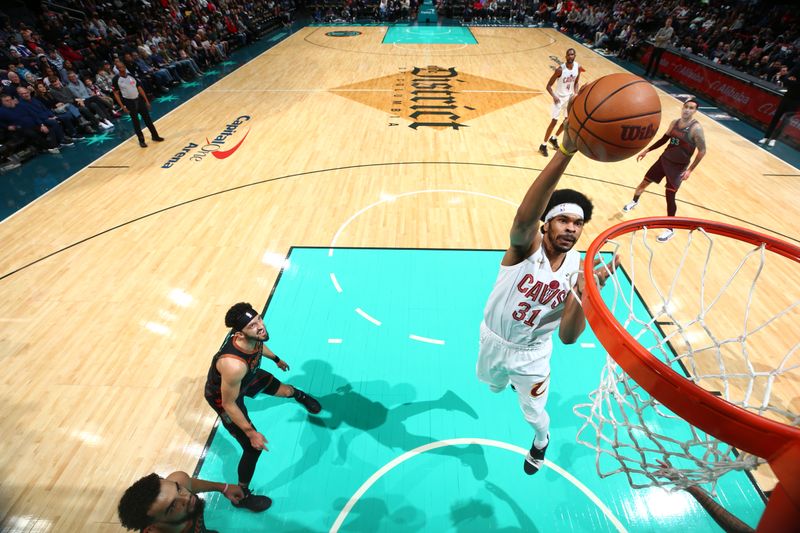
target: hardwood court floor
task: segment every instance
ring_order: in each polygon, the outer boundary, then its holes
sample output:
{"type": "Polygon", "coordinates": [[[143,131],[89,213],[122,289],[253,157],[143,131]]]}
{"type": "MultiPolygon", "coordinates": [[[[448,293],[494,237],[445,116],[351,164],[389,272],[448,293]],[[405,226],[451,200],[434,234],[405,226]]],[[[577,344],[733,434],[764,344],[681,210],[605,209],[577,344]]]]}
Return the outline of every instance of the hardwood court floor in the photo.
{"type": "MultiPolygon", "coordinates": [[[[535,152],[549,118],[549,100],[542,93],[555,63],[574,42],[551,30],[475,28],[478,45],[381,45],[385,27],[356,28],[362,35],[346,38],[326,37],[326,27],[302,30],[159,120],[158,129],[168,140],[143,150],[131,139],[0,225],[0,356],[5,369],[0,397],[7,407],[0,423],[0,525],[11,531],[116,531],[116,505],[122,488],[147,472],[193,471],[215,419],[201,395],[208,361],[226,333],[221,319],[230,304],[268,294],[290,246],[359,246],[499,249],[505,247],[513,210],[489,195],[517,202],[546,160],[535,152]],[[455,113],[464,127],[410,127],[410,71],[433,66],[456,71],[455,113]],[[336,229],[387,194],[403,199],[369,211],[337,236],[336,229]],[[218,154],[241,145],[225,159],[199,150],[228,129],[218,154]],[[401,195],[427,189],[471,191],[489,196],[461,195],[456,203],[449,194],[401,195]]],[[[702,115],[710,153],[679,193],[679,214],[743,224],[798,242],[800,231],[794,221],[800,189],[799,172],[702,115]]],[[[620,219],[619,212],[654,156],[640,162],[598,163],[576,156],[560,185],[582,190],[593,198],[597,212],[579,245],[583,250],[598,232],[620,219]]],[[[620,70],[616,65],[579,46],[577,60],[586,68],[583,82],[620,70]]],[[[653,186],[635,213],[639,216],[664,214],[663,190],[653,186]]],[[[679,114],[680,103],[662,94],[663,127],[679,114]]],[[[786,399],[797,408],[797,386],[786,399]]],[[[797,278],[788,269],[782,280],[797,278]]]]}

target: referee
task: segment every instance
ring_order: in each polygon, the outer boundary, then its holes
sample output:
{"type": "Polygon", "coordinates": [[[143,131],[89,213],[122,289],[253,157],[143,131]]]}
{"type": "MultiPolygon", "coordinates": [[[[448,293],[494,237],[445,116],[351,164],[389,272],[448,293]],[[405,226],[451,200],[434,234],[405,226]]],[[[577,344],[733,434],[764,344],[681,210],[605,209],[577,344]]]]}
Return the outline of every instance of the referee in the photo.
{"type": "Polygon", "coordinates": [[[152,140],[156,142],[164,141],[164,138],[160,137],[150,116],[149,111],[151,105],[138,80],[128,73],[125,64],[119,58],[114,63],[119,73],[112,81],[112,86],[115,99],[124,112],[129,114],[141,148],[147,147],[138,117],[140,115],[151,134],[152,140]]]}

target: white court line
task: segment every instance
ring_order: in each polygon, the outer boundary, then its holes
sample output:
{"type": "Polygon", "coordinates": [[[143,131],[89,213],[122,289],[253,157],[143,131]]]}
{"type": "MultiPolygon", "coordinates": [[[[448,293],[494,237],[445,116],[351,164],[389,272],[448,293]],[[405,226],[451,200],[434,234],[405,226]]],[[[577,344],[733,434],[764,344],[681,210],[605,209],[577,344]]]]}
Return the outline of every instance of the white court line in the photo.
{"type": "MultiPolygon", "coordinates": [[[[447,55],[452,52],[467,48],[468,44],[461,44],[459,48],[438,49],[434,51],[429,49],[425,51],[434,55],[447,55]],[[441,54],[437,54],[433,52],[441,52],[441,54]]],[[[394,42],[392,46],[399,48],[401,44],[405,45],[412,46],[426,45],[426,43],[402,43],[394,42]]],[[[451,43],[443,43],[438,46],[440,46],[451,43]]],[[[452,45],[456,45],[460,43],[452,43],[452,45]]]]}
{"type": "Polygon", "coordinates": [[[484,193],[473,191],[449,189],[424,189],[422,190],[412,191],[393,196],[387,196],[359,210],[345,221],[336,232],[330,245],[328,256],[332,256],[335,245],[340,236],[350,223],[366,211],[383,203],[396,201],[398,199],[403,197],[426,193],[454,193],[471,195],[484,197],[500,201],[516,208],[518,204],[502,198],[484,193]]]}
{"type": "Polygon", "coordinates": [[[535,90],[465,90],[456,92],[463,93],[479,93],[516,94],[541,94],[545,91],[535,90]]]}
{"type": "Polygon", "coordinates": [[[342,293],[342,289],[338,282],[337,278],[333,272],[331,272],[330,275],[331,280],[335,288],[338,293],[342,293]]]}
{"type": "MultiPolygon", "coordinates": [[[[471,445],[476,444],[484,446],[490,446],[508,450],[526,457],[528,450],[500,441],[478,438],[457,438],[433,442],[413,449],[397,457],[382,467],[366,480],[350,498],[341,511],[328,533],[338,533],[347,516],[358,501],[369,488],[384,475],[400,464],[418,455],[431,450],[448,446],[471,445]]],[[[628,532],[619,520],[605,504],[601,501],[599,497],[568,472],[545,458],[545,465],[563,477],[581,491],[593,502],[620,533],[628,532]]]]}
{"type": "Polygon", "coordinates": [[[378,326],[382,325],[381,321],[378,320],[369,315],[360,308],[356,308],[355,311],[364,318],[378,326]]]}
{"type": "Polygon", "coordinates": [[[408,335],[412,340],[416,340],[422,342],[423,342],[440,345],[444,345],[446,341],[442,340],[435,339],[424,337],[419,336],[412,334],[408,335]]]}
{"type": "Polygon", "coordinates": [[[580,346],[581,348],[585,348],[590,349],[594,348],[597,346],[593,343],[581,343],[580,346]]]}
{"type": "MultiPolygon", "coordinates": [[[[366,211],[383,203],[393,202],[400,198],[425,193],[455,193],[479,196],[496,200],[507,204],[512,207],[516,208],[517,204],[508,200],[495,196],[484,193],[464,190],[444,189],[425,189],[394,195],[383,194],[380,200],[361,209],[346,220],[339,228],[336,232],[331,242],[328,252],[328,256],[332,257],[334,252],[334,248],[339,237],[351,222],[366,211]]],[[[361,308],[356,308],[356,312],[366,319],[379,326],[381,322],[368,315],[361,308]]],[[[410,338],[424,342],[439,343],[444,344],[444,341],[411,335],[410,338]]],[[[335,274],[331,272],[330,276],[333,283],[338,292],[342,292],[336,280],[335,274]]]]}
{"type": "MultiPolygon", "coordinates": [[[[434,32],[426,31],[413,31],[419,28],[412,27],[408,27],[404,29],[405,33],[413,35],[431,36],[445,34],[445,35],[453,33],[453,29],[449,29],[443,32],[439,30],[434,32]]],[[[438,44],[437,42],[432,44],[438,44]]]]}
{"type": "MultiPolygon", "coordinates": [[[[395,89],[379,89],[374,89],[252,89],[219,89],[211,91],[217,93],[325,93],[329,92],[336,93],[349,93],[353,92],[362,93],[394,93],[395,89]]],[[[466,94],[467,93],[508,94],[541,94],[545,91],[535,90],[463,90],[453,92],[466,94]]]]}
{"type": "Polygon", "coordinates": [[[215,89],[208,92],[221,93],[316,93],[339,92],[393,92],[395,89],[215,89]]]}
{"type": "Polygon", "coordinates": [[[342,339],[336,338],[329,338],[328,341],[328,343],[333,344],[340,344],[342,343],[342,339]]]}

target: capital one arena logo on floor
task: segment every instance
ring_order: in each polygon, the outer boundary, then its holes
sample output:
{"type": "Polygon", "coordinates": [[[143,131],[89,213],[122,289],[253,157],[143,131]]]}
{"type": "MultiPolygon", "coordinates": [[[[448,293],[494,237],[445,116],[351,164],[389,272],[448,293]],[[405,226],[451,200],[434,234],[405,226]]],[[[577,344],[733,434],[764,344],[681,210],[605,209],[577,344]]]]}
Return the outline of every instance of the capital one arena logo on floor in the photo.
{"type": "Polygon", "coordinates": [[[248,115],[242,115],[226,125],[224,129],[212,139],[206,138],[204,144],[190,142],[179,152],[175,154],[160,167],[168,170],[183,159],[198,163],[210,156],[220,161],[233,155],[241,146],[249,133],[250,127],[245,131],[243,135],[239,135],[240,127],[252,118],[248,115]]]}

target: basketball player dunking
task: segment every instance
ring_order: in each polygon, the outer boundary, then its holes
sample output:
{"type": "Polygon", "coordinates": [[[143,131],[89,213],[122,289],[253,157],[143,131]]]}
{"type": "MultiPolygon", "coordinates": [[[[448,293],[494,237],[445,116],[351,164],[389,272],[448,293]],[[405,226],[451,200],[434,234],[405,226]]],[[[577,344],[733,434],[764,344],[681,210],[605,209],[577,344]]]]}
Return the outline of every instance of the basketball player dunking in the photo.
{"type": "MultiPolygon", "coordinates": [[[[675,216],[677,211],[676,194],[682,182],[688,180],[692,171],[696,168],[707,152],[703,129],[699,123],[693,118],[698,108],[698,102],[693,98],[689,98],[684,102],[680,118],[672,122],[666,134],[652,145],[637,156],[638,162],[650,152],[669,142],[668,146],[656,162],[650,168],[641,182],[636,188],[632,201],[623,207],[623,212],[629,212],[637,206],[640,197],[649,183],[660,183],[665,176],[667,177],[666,190],[667,216],[675,216]],[[696,147],[698,153],[692,162],[691,157],[696,147]]],[[[656,239],[660,242],[666,242],[674,236],[674,230],[670,228],[661,233],[656,239]]]]}
{"type": "MultiPolygon", "coordinates": [[[[571,292],[570,278],[581,271],[580,253],[573,249],[592,213],[592,202],[581,193],[570,189],[554,190],[576,150],[575,144],[565,133],[564,142],[529,188],[516,214],[510,233],[510,244],[501,262],[500,271],[486,305],[480,332],[480,347],[476,370],[478,378],[489,385],[491,392],[501,392],[511,383],[515,391],[524,416],[534,429],[535,437],[524,463],[524,470],[529,476],[541,468],[549,441],[549,416],[545,410],[549,389],[550,359],[553,346],[552,334],[558,327],[560,340],[566,344],[575,343],[585,327],[585,317],[579,302],[571,292]]],[[[574,290],[581,296],[584,286],[583,275],[578,274],[574,290]]],[[[597,270],[598,282],[602,286],[608,274],[597,270]]]]}
{"type": "Polygon", "coordinates": [[[581,69],[580,65],[575,60],[576,54],[575,49],[569,48],[566,52],[566,61],[557,68],[549,80],[546,89],[553,99],[553,104],[551,112],[551,121],[548,126],[542,143],[539,148],[539,152],[546,157],[548,156],[547,142],[549,141],[554,149],[558,150],[558,141],[557,136],[561,134],[564,128],[564,122],[558,127],[555,136],[551,135],[559,117],[563,113],[566,120],[568,103],[570,99],[577,91],[581,69]],[[556,86],[553,91],[554,82],[556,86]]]}

